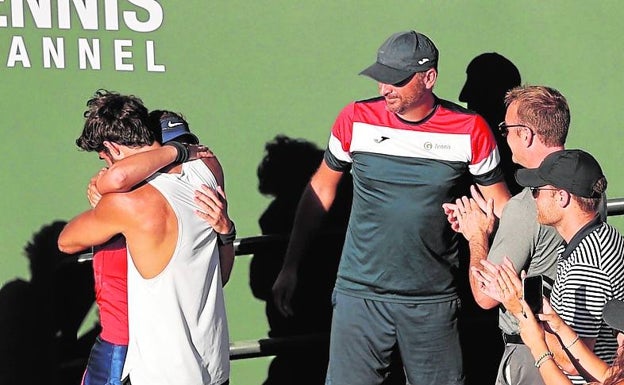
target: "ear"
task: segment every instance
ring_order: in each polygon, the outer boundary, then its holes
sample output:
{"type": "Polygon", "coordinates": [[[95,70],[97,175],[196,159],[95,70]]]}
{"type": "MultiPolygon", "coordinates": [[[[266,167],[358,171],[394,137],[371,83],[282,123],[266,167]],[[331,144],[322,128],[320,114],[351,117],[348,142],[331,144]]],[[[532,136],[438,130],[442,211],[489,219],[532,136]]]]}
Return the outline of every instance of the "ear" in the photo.
{"type": "Polygon", "coordinates": [[[564,190],[558,190],[555,197],[557,200],[558,205],[563,208],[567,207],[571,202],[571,194],[568,192],[564,190]]]}
{"type": "Polygon", "coordinates": [[[111,159],[115,160],[120,159],[123,153],[121,147],[116,143],[108,141],[104,141],[103,144],[108,151],[110,155],[111,159]]]}
{"type": "Polygon", "coordinates": [[[522,137],[521,138],[523,143],[525,143],[526,148],[530,147],[533,144],[535,135],[531,130],[523,128],[521,130],[517,130],[517,134],[522,137]]]}
{"type": "Polygon", "coordinates": [[[423,79],[424,84],[427,89],[433,89],[434,86],[437,79],[437,71],[435,68],[431,68],[425,72],[425,75],[423,79]]]}

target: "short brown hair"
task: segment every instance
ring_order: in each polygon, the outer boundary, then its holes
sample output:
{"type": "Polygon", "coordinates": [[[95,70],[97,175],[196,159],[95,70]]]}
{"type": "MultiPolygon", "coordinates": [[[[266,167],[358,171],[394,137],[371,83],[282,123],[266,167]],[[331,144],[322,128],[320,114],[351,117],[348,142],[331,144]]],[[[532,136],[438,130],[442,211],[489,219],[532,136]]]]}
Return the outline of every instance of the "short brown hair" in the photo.
{"type": "Polygon", "coordinates": [[[147,109],[139,98],[132,95],[122,95],[118,93],[99,89],[87,103],[88,108],[83,114],[86,119],[81,136],[76,141],[77,146],[84,150],[100,152],[105,150],[104,140],[131,147],[141,147],[153,144],[159,135],[149,123],[147,109]]]}
{"type": "Polygon", "coordinates": [[[545,145],[549,147],[556,147],[563,146],[566,140],[570,123],[570,113],[568,104],[566,99],[560,92],[553,88],[545,86],[523,85],[514,88],[507,92],[504,101],[507,108],[513,103],[518,103],[518,116],[520,123],[528,125],[535,130],[545,145]]]}

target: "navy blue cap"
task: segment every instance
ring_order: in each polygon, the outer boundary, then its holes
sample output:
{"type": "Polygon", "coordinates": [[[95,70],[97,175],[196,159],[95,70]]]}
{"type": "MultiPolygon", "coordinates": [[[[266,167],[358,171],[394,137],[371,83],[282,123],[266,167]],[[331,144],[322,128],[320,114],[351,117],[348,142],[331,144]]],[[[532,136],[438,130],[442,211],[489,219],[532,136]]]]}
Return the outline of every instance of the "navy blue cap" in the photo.
{"type": "Polygon", "coordinates": [[[190,144],[198,144],[199,140],[190,130],[186,122],[180,118],[173,116],[169,116],[171,117],[161,118],[160,122],[162,133],[162,139],[163,143],[174,140],[182,136],[185,136],[186,140],[183,141],[190,144]]]}

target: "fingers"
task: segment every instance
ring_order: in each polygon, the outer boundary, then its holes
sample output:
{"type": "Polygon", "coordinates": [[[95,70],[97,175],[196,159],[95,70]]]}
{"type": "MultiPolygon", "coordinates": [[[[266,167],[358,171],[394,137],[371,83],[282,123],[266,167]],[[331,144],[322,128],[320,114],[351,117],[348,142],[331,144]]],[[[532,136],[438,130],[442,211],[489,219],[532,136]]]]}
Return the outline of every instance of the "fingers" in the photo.
{"type": "Polygon", "coordinates": [[[210,148],[204,145],[200,144],[189,144],[188,146],[190,150],[196,151],[198,155],[202,154],[202,157],[215,157],[214,153],[210,150],[210,148]]]}
{"type": "Polygon", "coordinates": [[[473,275],[474,278],[482,285],[488,284],[490,281],[487,275],[484,275],[483,271],[473,266],[470,270],[473,275]]]}
{"type": "Polygon", "coordinates": [[[472,224],[476,225],[484,220],[485,214],[480,205],[473,199],[465,196],[456,200],[456,214],[459,221],[466,221],[469,217],[472,224]]]}
{"type": "Polygon", "coordinates": [[[448,216],[450,214],[454,214],[454,213],[457,209],[457,205],[456,205],[452,203],[444,203],[442,206],[443,209],[445,214],[448,216]]]}
{"type": "Polygon", "coordinates": [[[91,206],[91,207],[95,207],[101,198],[101,195],[97,189],[94,183],[90,183],[88,186],[87,191],[87,198],[91,206]]]}
{"type": "Polygon", "coordinates": [[[487,260],[481,260],[480,263],[491,275],[493,277],[497,275],[497,265],[496,265],[491,262],[487,260]]]}
{"type": "Polygon", "coordinates": [[[493,198],[491,198],[487,201],[486,206],[484,211],[488,217],[490,217],[494,216],[494,202],[493,198]]]}
{"type": "Polygon", "coordinates": [[[221,186],[217,186],[217,192],[222,199],[223,201],[227,200],[225,193],[225,192],[221,186]]]}
{"type": "Polygon", "coordinates": [[[554,313],[554,311],[549,301],[545,296],[543,299],[543,313],[546,314],[554,313]]]}
{"type": "Polygon", "coordinates": [[[505,256],[503,263],[500,267],[505,275],[511,286],[516,292],[520,293],[522,290],[522,281],[518,276],[516,272],[515,268],[512,262],[505,256]]]}
{"type": "Polygon", "coordinates": [[[218,195],[219,193],[213,189],[205,185],[201,185],[202,190],[195,190],[195,200],[201,208],[207,211],[215,211],[215,209],[221,209],[223,206],[223,200],[221,195],[218,195]]]}
{"type": "Polygon", "coordinates": [[[509,269],[515,272],[515,266],[514,266],[512,261],[508,258],[510,257],[505,256],[503,259],[503,265],[509,269]]]}
{"type": "MultiPolygon", "coordinates": [[[[507,295],[511,295],[515,296],[519,298],[520,297],[517,285],[513,281],[513,280],[510,276],[508,271],[503,268],[499,269],[499,277],[501,284],[501,286],[504,290],[507,295]]],[[[515,271],[511,274],[515,276],[515,271]]]]}
{"type": "Polygon", "coordinates": [[[288,317],[293,315],[293,312],[291,306],[290,307],[292,294],[288,287],[283,286],[282,282],[278,277],[272,289],[273,293],[274,299],[275,304],[278,310],[283,316],[288,317]]]}
{"type": "Polygon", "coordinates": [[[469,198],[465,196],[463,196],[463,197],[456,199],[456,203],[457,211],[462,214],[465,214],[469,205],[469,198]]]}
{"type": "Polygon", "coordinates": [[[201,190],[196,190],[195,193],[194,200],[200,210],[196,210],[196,214],[210,224],[217,233],[223,234],[228,232],[231,227],[231,222],[227,213],[227,203],[223,189],[219,186],[215,189],[214,189],[202,184],[201,190]]]}
{"type": "Polygon", "coordinates": [[[471,267],[471,273],[475,279],[479,282],[479,289],[483,292],[487,292],[486,287],[491,285],[491,276],[485,272],[475,267],[471,267]]]}
{"type": "Polygon", "coordinates": [[[456,227],[458,232],[462,232],[464,228],[464,220],[466,216],[467,212],[466,204],[468,204],[468,200],[464,201],[463,197],[457,199],[455,204],[456,208],[455,213],[454,212],[456,227]]]}
{"type": "Polygon", "coordinates": [[[444,203],[442,206],[444,212],[447,217],[447,220],[451,226],[451,229],[456,232],[460,232],[460,229],[459,224],[457,218],[457,207],[455,204],[451,203],[444,203]]]}
{"type": "Polygon", "coordinates": [[[212,190],[208,190],[204,192],[197,190],[195,192],[194,201],[200,209],[195,211],[200,217],[212,224],[217,220],[219,215],[221,214],[222,206],[221,200],[219,198],[212,190]]]}
{"type": "Polygon", "coordinates": [[[471,196],[475,201],[478,205],[481,210],[487,212],[486,207],[487,207],[487,203],[478,189],[475,185],[471,185],[470,188],[471,196]]]}

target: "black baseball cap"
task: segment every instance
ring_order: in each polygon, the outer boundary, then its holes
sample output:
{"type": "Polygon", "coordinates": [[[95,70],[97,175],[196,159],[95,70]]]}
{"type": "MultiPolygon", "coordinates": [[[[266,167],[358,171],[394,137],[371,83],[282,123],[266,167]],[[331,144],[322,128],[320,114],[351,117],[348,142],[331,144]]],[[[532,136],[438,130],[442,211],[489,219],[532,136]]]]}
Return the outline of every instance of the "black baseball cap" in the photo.
{"type": "Polygon", "coordinates": [[[521,186],[528,187],[540,187],[546,185],[550,185],[565,190],[574,195],[582,197],[593,198],[599,198],[606,188],[598,189],[595,184],[604,177],[601,167],[594,157],[590,154],[579,149],[558,151],[550,154],[545,158],[538,168],[530,169],[521,169],[516,172],[516,180],[521,186]]]}
{"type": "Polygon", "coordinates": [[[607,301],[603,310],[603,319],[611,328],[621,332],[624,331],[624,301],[616,299],[612,299],[607,301]]]}
{"type": "Polygon", "coordinates": [[[413,31],[409,31],[396,33],[389,37],[381,46],[378,50],[376,62],[364,70],[360,72],[360,75],[365,75],[379,82],[386,84],[397,84],[411,76],[415,73],[425,71],[431,68],[437,68],[438,56],[438,50],[432,41],[426,35],[413,31]]]}

